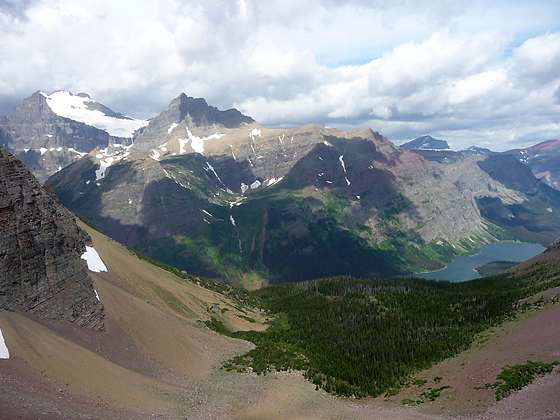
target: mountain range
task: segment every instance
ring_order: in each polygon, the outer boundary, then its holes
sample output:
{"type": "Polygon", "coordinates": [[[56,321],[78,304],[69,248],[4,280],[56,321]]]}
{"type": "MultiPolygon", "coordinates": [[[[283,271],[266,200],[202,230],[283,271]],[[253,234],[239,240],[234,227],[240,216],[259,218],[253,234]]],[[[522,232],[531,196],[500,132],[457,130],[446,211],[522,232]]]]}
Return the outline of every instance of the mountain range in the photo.
{"type": "MultiPolygon", "coordinates": [[[[235,110],[221,110],[182,94],[158,117],[128,129],[131,137],[112,136],[108,131],[125,129],[119,120],[101,130],[109,136],[100,146],[91,141],[88,153],[52,174],[43,186],[10,150],[19,149],[12,135],[0,152],[0,417],[13,418],[333,418],[464,418],[465,413],[480,418],[514,418],[525,412],[540,418],[557,406],[557,382],[553,373],[518,393],[509,394],[555,368],[559,342],[555,331],[559,281],[559,227],[560,192],[535,176],[524,153],[496,153],[474,148],[466,151],[402,149],[372,130],[341,131],[313,125],[291,128],[268,128],[235,110]],[[497,276],[457,284],[406,278],[412,271],[441,265],[454,255],[473,252],[485,243],[505,238],[552,243],[544,253],[497,276]],[[288,282],[250,292],[228,285],[224,281],[250,289],[271,283],[288,282]],[[522,382],[511,385],[509,377],[523,371],[522,382]],[[507,321],[507,327],[494,334],[492,328],[507,321]]],[[[115,120],[128,119],[80,95],[63,94],[73,101],[63,123],[89,131],[95,127],[68,117],[73,111],[85,121],[90,106],[115,120]]],[[[72,129],[64,139],[68,146],[85,132],[72,129]]],[[[41,133],[42,122],[25,120],[24,124],[41,133]]],[[[50,169],[44,164],[34,170],[45,175],[50,169]]],[[[51,111],[48,95],[39,93],[51,111]]]]}
{"type": "Polygon", "coordinates": [[[455,255],[472,252],[483,244],[505,238],[529,240],[546,245],[560,235],[558,192],[554,188],[554,175],[538,152],[539,148],[499,153],[475,147],[459,152],[452,151],[446,141],[424,135],[398,147],[373,130],[344,131],[313,125],[290,128],[267,128],[235,109],[219,110],[202,99],[180,94],[158,115],[148,121],[131,119],[93,100],[88,94],[58,91],[48,95],[40,91],[25,100],[14,112],[0,120],[0,134],[3,144],[27,165],[48,187],[55,190],[63,204],[98,229],[130,247],[186,271],[253,287],[269,282],[301,280],[335,274],[369,275],[400,274],[439,268],[455,255]],[[530,164],[543,183],[526,167],[530,164]]]}
{"type": "Polygon", "coordinates": [[[38,91],[3,120],[4,143],[43,180],[50,175],[46,185],[55,190],[63,204],[93,226],[126,245],[183,270],[253,287],[269,282],[292,281],[337,274],[367,275],[401,274],[439,268],[457,254],[472,252],[483,244],[503,238],[522,239],[548,244],[560,234],[558,192],[539,181],[515,155],[450,151],[446,142],[425,135],[399,148],[373,130],[344,131],[313,125],[289,128],[268,128],[235,109],[220,110],[201,99],[179,94],[162,113],[148,121],[129,119],[92,100],[88,95],[59,92],[47,95],[38,91]],[[522,183],[501,168],[511,168],[527,177],[522,183]]]}

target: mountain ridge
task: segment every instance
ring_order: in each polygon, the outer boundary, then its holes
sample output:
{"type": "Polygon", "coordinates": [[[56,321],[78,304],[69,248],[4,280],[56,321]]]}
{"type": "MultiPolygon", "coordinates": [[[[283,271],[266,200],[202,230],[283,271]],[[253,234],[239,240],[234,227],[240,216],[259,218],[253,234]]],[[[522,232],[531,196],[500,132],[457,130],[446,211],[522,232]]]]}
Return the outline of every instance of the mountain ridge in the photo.
{"type": "MultiPolygon", "coordinates": [[[[180,95],[146,127],[154,134],[142,145],[142,131],[128,149],[104,149],[88,156],[52,176],[47,183],[58,192],[63,203],[103,232],[144,253],[187,271],[242,283],[299,280],[336,273],[357,275],[402,274],[412,271],[438,268],[454,255],[473,251],[483,244],[518,235],[546,244],[560,234],[560,226],[553,220],[559,208],[550,191],[525,189],[496,175],[502,161],[491,160],[486,164],[478,164],[489,157],[477,154],[469,155],[443,150],[433,151],[442,158],[433,160],[422,155],[433,152],[401,149],[372,129],[345,131],[313,125],[289,128],[269,128],[242,118],[231,128],[214,120],[195,123],[188,112],[182,121],[176,121],[182,99],[180,95]],[[537,222],[532,223],[525,218],[530,210],[539,215],[537,222]],[[511,214],[515,225],[502,214],[511,214]],[[336,247],[337,240],[346,245],[336,247]]],[[[198,101],[206,111],[207,102],[198,101]]],[[[539,182],[529,174],[536,186],[539,182]]]]}

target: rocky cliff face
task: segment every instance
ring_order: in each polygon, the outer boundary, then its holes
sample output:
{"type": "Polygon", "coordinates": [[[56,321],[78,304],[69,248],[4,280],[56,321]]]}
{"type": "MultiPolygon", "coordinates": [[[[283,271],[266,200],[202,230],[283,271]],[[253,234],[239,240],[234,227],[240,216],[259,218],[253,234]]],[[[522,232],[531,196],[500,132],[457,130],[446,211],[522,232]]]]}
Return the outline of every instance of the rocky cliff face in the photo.
{"type": "Polygon", "coordinates": [[[84,326],[96,329],[103,329],[103,307],[97,299],[84,262],[80,257],[86,251],[85,244],[89,237],[76,225],[73,215],[59,204],[53,194],[44,190],[30,172],[12,155],[0,147],[0,309],[28,311],[40,317],[52,319],[63,319],[84,326]]]}

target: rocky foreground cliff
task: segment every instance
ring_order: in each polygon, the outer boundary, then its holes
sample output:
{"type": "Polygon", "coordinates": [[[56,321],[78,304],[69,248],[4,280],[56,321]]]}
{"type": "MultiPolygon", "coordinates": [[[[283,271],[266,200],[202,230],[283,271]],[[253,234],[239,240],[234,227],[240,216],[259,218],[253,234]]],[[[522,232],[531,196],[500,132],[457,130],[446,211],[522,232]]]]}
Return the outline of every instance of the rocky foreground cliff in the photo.
{"type": "Polygon", "coordinates": [[[58,203],[54,195],[44,190],[30,172],[11,154],[0,147],[0,309],[26,311],[43,318],[64,320],[95,329],[103,329],[103,307],[98,300],[87,271],[86,264],[80,257],[84,254],[89,236],[78,227],[72,214],[58,203]]]}

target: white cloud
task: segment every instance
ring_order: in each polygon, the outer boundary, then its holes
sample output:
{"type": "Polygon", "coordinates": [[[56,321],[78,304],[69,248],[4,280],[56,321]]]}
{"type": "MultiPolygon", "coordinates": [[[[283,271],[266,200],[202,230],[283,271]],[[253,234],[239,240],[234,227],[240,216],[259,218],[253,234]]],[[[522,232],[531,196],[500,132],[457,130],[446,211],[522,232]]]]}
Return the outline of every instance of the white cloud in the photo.
{"type": "Polygon", "coordinates": [[[158,112],[180,92],[206,97],[210,103],[223,107],[237,106],[264,124],[285,125],[315,122],[342,126],[369,125],[397,141],[428,132],[448,138],[456,147],[494,142],[493,147],[501,149],[522,142],[558,136],[560,77],[560,34],[559,29],[560,3],[540,1],[522,3],[471,1],[393,1],[275,0],[222,0],[98,1],[40,0],[0,5],[0,106],[38,90],[68,89],[87,92],[118,111],[145,118],[158,112]]]}

